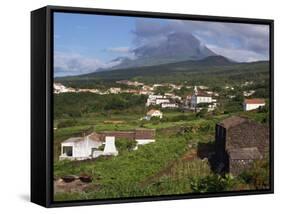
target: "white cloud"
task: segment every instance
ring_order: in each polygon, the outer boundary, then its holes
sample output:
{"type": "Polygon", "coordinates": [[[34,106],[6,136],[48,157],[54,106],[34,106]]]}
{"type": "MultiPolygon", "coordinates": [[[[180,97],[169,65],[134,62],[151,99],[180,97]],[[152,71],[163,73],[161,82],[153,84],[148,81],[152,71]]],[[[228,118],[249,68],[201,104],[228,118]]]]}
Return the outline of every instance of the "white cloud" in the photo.
{"type": "Polygon", "coordinates": [[[238,62],[250,62],[262,60],[268,60],[268,58],[262,54],[260,54],[250,50],[241,49],[231,48],[225,48],[212,45],[207,45],[207,47],[216,53],[216,54],[224,56],[230,59],[234,60],[238,62]]]}
{"type": "Polygon", "coordinates": [[[101,68],[109,68],[119,64],[120,62],[121,61],[108,62],[104,62],[98,59],[94,58],[86,57],[79,54],[68,53],[60,52],[55,52],[54,55],[54,70],[55,76],[60,76],[77,75],[89,73],[94,72],[98,69],[101,68]]]}

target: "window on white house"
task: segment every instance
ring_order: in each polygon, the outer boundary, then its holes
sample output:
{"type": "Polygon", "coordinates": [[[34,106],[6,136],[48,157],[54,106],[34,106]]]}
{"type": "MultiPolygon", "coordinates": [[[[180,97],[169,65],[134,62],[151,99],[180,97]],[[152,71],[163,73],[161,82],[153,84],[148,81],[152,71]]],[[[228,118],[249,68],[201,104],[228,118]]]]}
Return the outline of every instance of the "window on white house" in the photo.
{"type": "Polygon", "coordinates": [[[72,156],[73,154],[73,150],[72,146],[64,146],[63,149],[63,154],[65,154],[67,156],[72,156]]]}

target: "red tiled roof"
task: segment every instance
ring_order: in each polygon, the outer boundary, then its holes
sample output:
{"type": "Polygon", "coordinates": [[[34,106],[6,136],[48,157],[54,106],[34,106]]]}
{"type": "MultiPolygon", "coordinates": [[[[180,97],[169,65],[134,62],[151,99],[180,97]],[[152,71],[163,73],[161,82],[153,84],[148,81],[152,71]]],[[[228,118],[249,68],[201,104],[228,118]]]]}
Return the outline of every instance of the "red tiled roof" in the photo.
{"type": "Polygon", "coordinates": [[[102,135],[99,134],[95,132],[93,132],[93,133],[89,135],[89,138],[94,141],[101,142],[104,140],[102,135]]]}
{"type": "Polygon", "coordinates": [[[212,96],[204,92],[202,92],[201,91],[197,93],[197,96],[204,97],[210,97],[212,96]]]}
{"type": "Polygon", "coordinates": [[[154,139],[155,137],[155,130],[153,129],[136,129],[135,133],[135,137],[136,141],[138,139],[154,139]]]}
{"type": "Polygon", "coordinates": [[[133,131],[103,131],[99,133],[105,141],[105,137],[108,136],[112,136],[113,138],[113,136],[117,139],[125,139],[134,140],[135,138],[135,132],[133,131]]]}
{"type": "Polygon", "coordinates": [[[159,111],[160,112],[159,110],[152,109],[148,111],[147,114],[147,115],[151,115],[155,112],[159,111]]]}
{"type": "Polygon", "coordinates": [[[105,139],[106,136],[113,136],[117,139],[127,139],[131,140],[142,139],[154,139],[155,137],[155,130],[153,129],[142,129],[140,128],[133,131],[105,131],[98,133],[105,139]]]}
{"type": "Polygon", "coordinates": [[[260,99],[256,98],[257,99],[246,99],[245,98],[244,103],[249,104],[265,104],[265,100],[264,99],[260,99]]]}

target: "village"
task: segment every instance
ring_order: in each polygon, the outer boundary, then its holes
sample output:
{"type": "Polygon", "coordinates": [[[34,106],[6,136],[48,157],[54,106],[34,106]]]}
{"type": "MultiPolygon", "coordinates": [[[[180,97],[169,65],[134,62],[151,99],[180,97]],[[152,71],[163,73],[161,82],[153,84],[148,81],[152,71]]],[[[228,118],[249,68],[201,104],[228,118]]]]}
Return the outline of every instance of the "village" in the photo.
{"type": "MultiPolygon", "coordinates": [[[[148,85],[135,81],[122,80],[115,83],[136,87],[140,89],[123,89],[115,87],[104,91],[96,89],[78,89],[68,88],[59,83],[54,83],[54,93],[58,94],[63,93],[93,93],[101,95],[110,94],[130,93],[136,95],[143,95],[147,96],[145,107],[147,111],[145,116],[139,118],[140,121],[144,120],[148,121],[157,119],[161,121],[165,115],[164,111],[179,110],[185,112],[193,112],[198,113],[204,109],[208,112],[212,112],[220,105],[219,100],[220,94],[211,90],[205,86],[187,86],[172,84],[158,84],[148,85]],[[174,93],[175,90],[181,90],[182,87],[188,88],[189,93],[183,97],[179,96],[174,93]],[[156,94],[159,87],[169,87],[169,91],[156,94]]],[[[60,153],[59,160],[71,160],[73,161],[95,159],[101,156],[116,156],[119,154],[115,142],[120,139],[125,139],[137,142],[131,151],[137,150],[140,146],[156,142],[156,129],[152,129],[136,127],[134,130],[110,131],[95,131],[86,135],[78,137],[71,137],[61,142],[60,153]]],[[[255,132],[249,131],[259,124],[243,117],[232,116],[216,124],[218,128],[220,126],[225,130],[230,127],[247,124],[248,128],[240,131],[240,136],[252,134],[248,137],[251,145],[244,145],[246,138],[242,138],[239,142],[235,142],[234,149],[230,146],[228,151],[225,141],[221,142],[220,135],[226,131],[219,131],[222,129],[216,128],[215,138],[217,143],[220,142],[219,148],[217,154],[220,163],[224,163],[225,167],[222,167],[228,172],[234,174],[239,174],[246,166],[248,162],[256,159],[260,159],[265,156],[265,147],[268,147],[268,130],[265,128],[261,128],[262,131],[255,132]],[[237,165],[242,163],[243,167],[235,167],[231,165],[233,161],[237,165]],[[259,139],[263,139],[259,146],[259,139]],[[263,146],[263,149],[257,149],[263,146]]],[[[254,90],[243,91],[244,100],[241,104],[241,108],[244,112],[257,110],[263,108],[266,104],[264,99],[258,98],[247,98],[254,94],[254,90]]],[[[231,86],[224,86],[225,91],[232,91],[235,89],[231,86]]],[[[241,86],[248,86],[253,84],[253,82],[244,82],[241,86]]],[[[227,95],[228,99],[232,99],[236,96],[227,95]]]]}
{"type": "MultiPolygon", "coordinates": [[[[136,81],[122,80],[120,81],[116,81],[117,84],[121,84],[134,87],[133,89],[122,89],[119,87],[111,87],[106,90],[94,89],[96,88],[87,89],[75,88],[67,87],[60,83],[54,83],[54,94],[67,93],[81,93],[85,92],[97,94],[101,95],[112,94],[117,94],[126,93],[136,95],[144,95],[148,96],[146,103],[146,107],[150,107],[157,106],[163,109],[181,109],[195,111],[199,111],[206,107],[208,111],[213,111],[219,104],[216,98],[220,96],[220,93],[209,90],[209,87],[201,85],[197,86],[188,86],[178,85],[170,83],[161,84],[157,83],[158,84],[147,85],[143,83],[136,81]],[[183,88],[188,89],[190,92],[183,97],[175,94],[174,91],[180,90],[183,88]],[[161,94],[157,93],[157,89],[161,87],[167,87],[168,91],[161,94]]],[[[246,90],[242,92],[245,98],[243,104],[243,110],[246,111],[257,109],[260,107],[265,106],[265,100],[259,98],[251,99],[246,97],[250,97],[255,94],[255,90],[246,90]]],[[[234,87],[227,85],[223,88],[227,91],[234,91],[234,87]]],[[[241,87],[245,86],[245,87],[253,84],[253,81],[241,83],[241,87]]],[[[235,98],[237,96],[229,94],[226,96],[231,99],[235,98]]],[[[151,116],[150,114],[147,116],[151,116]]]]}

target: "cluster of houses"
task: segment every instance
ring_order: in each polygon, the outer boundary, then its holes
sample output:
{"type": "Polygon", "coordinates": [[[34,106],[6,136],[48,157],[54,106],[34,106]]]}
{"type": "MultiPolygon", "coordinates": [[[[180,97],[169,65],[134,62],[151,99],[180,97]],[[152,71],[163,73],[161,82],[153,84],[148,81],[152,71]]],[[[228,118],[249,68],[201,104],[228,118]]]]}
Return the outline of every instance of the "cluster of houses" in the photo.
{"type": "Polygon", "coordinates": [[[106,90],[102,90],[93,88],[89,89],[85,88],[77,88],[67,87],[60,83],[54,83],[54,92],[55,94],[66,93],[76,93],[85,92],[97,94],[103,95],[107,94],[111,94],[128,93],[138,94],[140,93],[136,90],[130,89],[123,90],[120,88],[116,87],[112,87],[106,90]]]}
{"type": "MultiPolygon", "coordinates": [[[[137,87],[139,89],[134,89],[134,93],[136,94],[149,95],[154,95],[155,91],[159,87],[169,87],[171,91],[176,90],[180,90],[182,87],[191,88],[191,86],[175,85],[177,84],[167,83],[158,83],[150,85],[147,85],[143,83],[136,81],[122,80],[116,81],[117,84],[123,84],[129,86],[137,87]]],[[[173,98],[174,94],[170,93],[166,93],[165,96],[173,98]]]]}
{"type": "MultiPolygon", "coordinates": [[[[205,108],[209,111],[213,111],[218,105],[217,101],[214,97],[220,96],[218,94],[213,92],[209,91],[198,90],[199,87],[195,86],[192,94],[186,96],[185,100],[182,100],[181,97],[175,95],[171,93],[165,93],[165,95],[155,95],[153,94],[148,96],[146,103],[146,107],[154,106],[158,105],[161,109],[170,108],[179,108],[180,104],[185,110],[186,109],[197,112],[205,108]]],[[[266,103],[264,99],[256,98],[251,99],[244,99],[243,106],[243,111],[249,111],[257,109],[264,107],[266,103]]],[[[149,119],[154,116],[157,117],[162,118],[162,114],[159,110],[151,109],[147,114],[146,119],[149,119]]]]}
{"type": "MultiPolygon", "coordinates": [[[[199,111],[203,108],[207,108],[208,111],[212,111],[218,106],[217,99],[213,98],[220,96],[217,92],[207,91],[208,87],[204,86],[194,86],[193,93],[187,95],[184,100],[182,97],[178,96],[171,92],[168,92],[163,95],[158,94],[154,94],[154,90],[158,87],[164,86],[168,86],[174,89],[180,89],[183,85],[177,85],[169,83],[165,84],[153,84],[152,86],[146,85],[143,83],[135,81],[124,80],[120,80],[115,83],[121,84],[125,84],[129,86],[137,86],[142,88],[140,89],[122,89],[118,87],[112,87],[104,91],[97,89],[76,89],[62,85],[61,83],[54,83],[54,93],[59,94],[59,93],[80,92],[87,92],[94,93],[102,95],[106,94],[110,94],[129,93],[139,95],[148,95],[147,100],[145,106],[147,107],[154,106],[158,106],[163,109],[176,109],[180,108],[195,111],[199,111]]],[[[243,103],[243,110],[246,111],[257,109],[266,105],[264,99],[256,99],[245,99],[243,103]]],[[[245,98],[253,95],[255,92],[253,89],[248,91],[244,91],[243,94],[245,98]]],[[[252,82],[246,82],[242,84],[247,86],[253,84],[252,82]]],[[[233,90],[234,88],[230,86],[226,86],[225,88],[233,90]]],[[[235,96],[228,95],[228,98],[234,98],[235,96]]]]}
{"type": "Polygon", "coordinates": [[[118,156],[118,149],[115,144],[115,140],[121,139],[125,139],[135,141],[136,143],[134,150],[137,150],[139,146],[155,142],[155,129],[137,129],[133,131],[112,131],[94,132],[88,135],[81,137],[73,137],[66,140],[61,143],[61,154],[59,158],[61,160],[81,160],[92,159],[96,158],[100,156],[118,156]]]}
{"type": "MultiPolygon", "coordinates": [[[[123,88],[117,87],[110,87],[110,88],[106,90],[102,90],[93,88],[88,89],[86,88],[84,89],[67,87],[60,83],[54,83],[54,93],[58,94],[63,93],[77,92],[76,93],[82,92],[86,92],[98,94],[103,95],[107,94],[111,94],[128,93],[138,95],[153,95],[155,90],[159,87],[161,86],[165,86],[166,84],[153,84],[152,86],[142,83],[135,81],[123,80],[119,80],[121,81],[116,81],[117,84],[124,84],[128,86],[132,86],[133,88],[122,89],[123,88]],[[138,88],[134,88],[135,87],[139,87],[138,88]]],[[[168,84],[172,89],[179,89],[183,86],[180,85],[180,86],[173,84],[168,84]]],[[[175,95],[167,93],[167,96],[171,96],[171,97],[175,96],[175,95]]]]}
{"type": "Polygon", "coordinates": [[[76,92],[77,91],[73,88],[64,86],[63,84],[59,83],[54,83],[53,88],[54,86],[54,92],[55,94],[64,93],[76,92]]]}
{"type": "MultiPolygon", "coordinates": [[[[146,107],[158,105],[162,108],[179,108],[181,104],[184,109],[188,109],[194,111],[199,111],[201,110],[203,105],[207,106],[208,111],[212,111],[216,108],[217,104],[217,100],[213,98],[213,96],[217,96],[219,95],[215,93],[210,91],[199,91],[198,89],[199,87],[195,86],[192,94],[186,96],[185,100],[184,100],[179,96],[177,96],[172,93],[165,93],[165,95],[155,95],[153,94],[148,96],[146,104],[146,107]]],[[[204,87],[200,85],[200,89],[204,87]]]]}
{"type": "MultiPolygon", "coordinates": [[[[165,93],[164,95],[154,94],[154,89],[160,86],[166,86],[167,84],[154,84],[153,86],[149,86],[139,82],[135,81],[121,80],[116,82],[120,84],[125,84],[131,86],[140,86],[143,88],[141,90],[131,89],[123,89],[116,87],[112,87],[105,91],[101,91],[98,89],[76,89],[62,85],[61,83],[54,83],[54,93],[59,94],[59,93],[80,92],[87,92],[99,94],[113,94],[124,93],[141,94],[148,95],[146,103],[146,107],[154,106],[158,106],[163,109],[176,109],[181,108],[197,112],[206,107],[208,111],[212,111],[218,106],[217,99],[213,98],[219,96],[219,94],[211,91],[205,91],[209,88],[205,86],[194,86],[193,93],[186,96],[185,99],[172,93],[165,93]]],[[[243,111],[249,111],[258,109],[266,105],[265,100],[263,99],[253,98],[255,99],[245,99],[243,103],[243,111]]],[[[162,118],[162,111],[152,109],[152,111],[149,111],[144,119],[149,119],[154,116],[157,117],[162,118]]],[[[244,98],[252,95],[256,92],[253,89],[249,91],[243,91],[244,98]]],[[[183,85],[168,84],[170,86],[175,89],[180,89],[183,85]]],[[[243,85],[251,85],[253,82],[247,82],[243,85]]],[[[233,87],[229,86],[225,86],[229,89],[233,90],[233,87]]],[[[233,98],[236,96],[230,96],[229,94],[228,98],[233,98]]]]}

